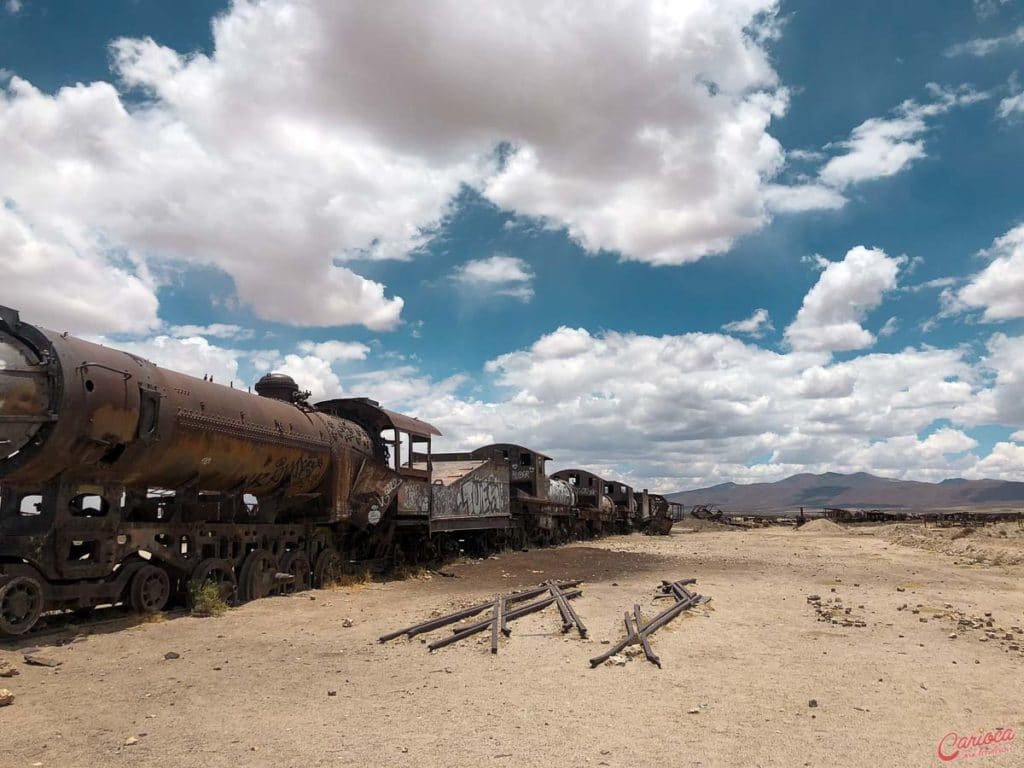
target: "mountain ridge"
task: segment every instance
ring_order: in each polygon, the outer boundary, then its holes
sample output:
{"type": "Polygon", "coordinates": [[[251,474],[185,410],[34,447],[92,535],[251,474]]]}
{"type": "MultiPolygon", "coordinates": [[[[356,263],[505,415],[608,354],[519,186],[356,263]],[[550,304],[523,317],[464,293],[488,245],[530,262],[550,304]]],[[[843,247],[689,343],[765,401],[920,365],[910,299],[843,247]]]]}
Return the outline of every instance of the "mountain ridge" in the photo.
{"type": "Polygon", "coordinates": [[[863,472],[847,474],[827,472],[822,474],[799,473],[775,482],[740,484],[729,482],[705,488],[667,494],[668,499],[688,505],[709,504],[730,512],[769,512],[796,511],[800,506],[810,510],[824,507],[898,509],[912,510],[1016,505],[1024,506],[1024,482],[984,479],[949,478],[934,483],[876,476],[863,472]]]}

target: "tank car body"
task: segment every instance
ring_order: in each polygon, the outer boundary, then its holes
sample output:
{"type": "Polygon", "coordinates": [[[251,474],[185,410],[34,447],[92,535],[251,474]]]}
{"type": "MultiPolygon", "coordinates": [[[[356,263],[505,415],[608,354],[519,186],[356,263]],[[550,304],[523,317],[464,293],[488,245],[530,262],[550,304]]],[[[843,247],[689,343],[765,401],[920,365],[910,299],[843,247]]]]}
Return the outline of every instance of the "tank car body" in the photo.
{"type": "Polygon", "coordinates": [[[559,480],[569,485],[573,492],[576,500],[579,518],[587,523],[592,533],[603,533],[613,528],[616,514],[614,502],[605,492],[605,481],[597,475],[586,470],[575,468],[559,470],[551,476],[553,480],[559,480]]]}

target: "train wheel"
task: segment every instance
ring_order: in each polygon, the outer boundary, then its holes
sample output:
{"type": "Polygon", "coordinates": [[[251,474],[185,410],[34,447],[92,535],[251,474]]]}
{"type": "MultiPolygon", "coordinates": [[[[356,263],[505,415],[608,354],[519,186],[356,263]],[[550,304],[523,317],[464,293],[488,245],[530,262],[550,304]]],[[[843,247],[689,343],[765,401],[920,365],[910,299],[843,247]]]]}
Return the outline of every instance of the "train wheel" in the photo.
{"type": "Polygon", "coordinates": [[[206,584],[211,583],[216,585],[221,599],[225,604],[230,604],[235,601],[237,594],[237,581],[233,566],[228,561],[215,558],[210,558],[200,562],[192,574],[190,581],[190,592],[194,592],[206,584]]]}
{"type": "Polygon", "coordinates": [[[171,592],[169,576],[164,569],[154,565],[145,565],[138,570],[132,578],[129,588],[128,602],[130,607],[138,613],[149,614],[159,612],[166,606],[171,592]]]}
{"type": "Polygon", "coordinates": [[[21,576],[13,579],[0,589],[0,633],[11,635],[20,635],[28,631],[39,618],[43,607],[43,595],[41,583],[32,577],[21,576]]]}
{"type": "Polygon", "coordinates": [[[242,601],[247,601],[259,599],[275,593],[277,589],[276,575],[278,571],[276,558],[267,550],[255,550],[247,556],[241,568],[239,582],[239,596],[242,601]]]}
{"type": "Polygon", "coordinates": [[[305,591],[311,588],[312,576],[309,559],[304,552],[296,550],[285,554],[281,560],[280,571],[289,574],[293,577],[293,581],[283,587],[282,592],[287,593],[293,593],[305,591]]]}
{"type": "Polygon", "coordinates": [[[342,561],[340,555],[336,549],[330,547],[322,551],[317,557],[313,572],[313,584],[318,588],[323,588],[328,586],[339,578],[342,573],[342,561]]]}

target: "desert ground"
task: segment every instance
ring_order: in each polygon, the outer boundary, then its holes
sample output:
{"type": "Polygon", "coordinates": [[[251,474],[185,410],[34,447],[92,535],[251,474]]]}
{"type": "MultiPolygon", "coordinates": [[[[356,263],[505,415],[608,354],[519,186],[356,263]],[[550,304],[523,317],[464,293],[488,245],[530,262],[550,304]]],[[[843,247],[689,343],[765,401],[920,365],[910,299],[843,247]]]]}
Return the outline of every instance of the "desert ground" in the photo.
{"type": "Polygon", "coordinates": [[[20,673],[0,682],[16,699],[0,710],[0,766],[164,766],[176,768],[231,766],[677,766],[688,768],[775,766],[936,766],[938,742],[947,734],[1011,728],[1019,733],[1007,752],[968,761],[986,767],[1024,765],[1024,590],[1024,532],[1011,523],[973,531],[902,526],[842,528],[822,520],[798,530],[783,528],[740,530],[696,522],[678,525],[668,537],[631,536],[456,562],[437,573],[260,600],[213,619],[181,615],[79,628],[0,645],[0,664],[20,673]],[[515,589],[562,578],[585,580],[575,607],[590,629],[590,640],[563,633],[555,607],[515,622],[496,656],[490,653],[488,634],[430,653],[419,638],[378,643],[379,634],[515,589]],[[623,634],[622,613],[638,602],[648,617],[664,605],[651,599],[661,579],[698,578],[696,590],[713,598],[652,636],[662,670],[633,654],[625,665],[591,668],[587,662],[623,634]],[[29,648],[61,665],[49,668],[24,663],[29,648]]]}

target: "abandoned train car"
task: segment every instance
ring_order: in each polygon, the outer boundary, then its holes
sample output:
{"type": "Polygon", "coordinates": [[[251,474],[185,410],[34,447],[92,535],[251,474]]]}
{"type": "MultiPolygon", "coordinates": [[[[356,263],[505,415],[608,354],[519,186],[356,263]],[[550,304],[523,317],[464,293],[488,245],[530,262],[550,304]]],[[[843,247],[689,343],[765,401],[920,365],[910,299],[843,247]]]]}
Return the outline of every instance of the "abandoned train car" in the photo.
{"type": "MultiPolygon", "coordinates": [[[[385,567],[398,561],[442,558],[464,548],[551,543],[614,530],[617,511],[602,479],[581,469],[546,475],[547,456],[518,445],[501,443],[458,454],[432,454],[432,441],[441,433],[427,422],[385,409],[369,398],[341,398],[313,404],[291,377],[269,373],[256,384],[256,394],[162,368],[137,356],[23,322],[16,311],[0,306],[0,634],[19,635],[31,629],[43,613],[122,602],[139,612],[156,612],[202,585],[213,584],[226,601],[245,600],[327,584],[345,567],[385,567]]],[[[637,504],[631,490],[622,485],[619,517],[636,515],[637,504]]]]}

